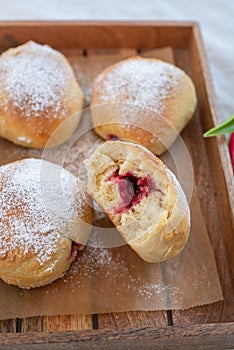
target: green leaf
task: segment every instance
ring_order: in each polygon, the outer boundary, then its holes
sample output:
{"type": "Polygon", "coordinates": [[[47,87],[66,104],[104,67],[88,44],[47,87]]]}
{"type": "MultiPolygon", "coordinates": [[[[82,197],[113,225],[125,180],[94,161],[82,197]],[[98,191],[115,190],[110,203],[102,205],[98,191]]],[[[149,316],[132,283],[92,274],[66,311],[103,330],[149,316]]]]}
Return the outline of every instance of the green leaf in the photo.
{"type": "Polygon", "coordinates": [[[234,132],[234,114],[233,113],[227,120],[215,127],[211,129],[203,134],[204,137],[208,137],[215,136],[228,133],[234,132]]]}

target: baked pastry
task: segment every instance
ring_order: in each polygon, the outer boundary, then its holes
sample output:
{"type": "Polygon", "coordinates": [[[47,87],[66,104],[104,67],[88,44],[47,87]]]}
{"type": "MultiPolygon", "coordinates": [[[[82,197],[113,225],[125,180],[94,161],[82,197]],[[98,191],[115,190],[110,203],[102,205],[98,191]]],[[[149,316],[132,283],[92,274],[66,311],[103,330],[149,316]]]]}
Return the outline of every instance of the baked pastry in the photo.
{"type": "Polygon", "coordinates": [[[142,146],[131,143],[116,141],[106,141],[104,144],[100,145],[85,163],[88,177],[87,191],[93,198],[104,210],[125,240],[138,255],[144,260],[150,263],[160,262],[175,257],[183,248],[188,238],[190,227],[190,211],[183,191],[178,181],[173,173],[165,166],[163,162],[142,146]]]}
{"type": "Polygon", "coordinates": [[[40,45],[34,42],[30,41],[25,44],[8,50],[0,56],[0,136],[20,145],[28,147],[44,148],[54,131],[63,123],[65,124],[59,130],[50,142],[49,146],[55,146],[62,143],[68,139],[74,131],[78,124],[81,116],[78,112],[84,107],[84,96],[76,80],[72,69],[66,58],[59,52],[46,45],[40,45]],[[68,118],[75,114],[74,118],[68,118]]]}
{"type": "Polygon", "coordinates": [[[189,76],[182,70],[171,64],[152,58],[146,58],[135,56],[117,63],[106,68],[95,80],[92,87],[91,99],[92,113],[92,118],[96,133],[104,139],[114,140],[118,139],[142,144],[154,153],[158,155],[162,154],[174,141],[193,115],[196,105],[196,95],[193,83],[189,76]]]}
{"type": "Polygon", "coordinates": [[[93,214],[92,209],[87,201],[88,197],[82,184],[69,172],[55,164],[39,159],[25,159],[0,167],[0,278],[6,282],[24,288],[31,288],[45,285],[61,277],[69,267],[78,252],[87,241],[90,231],[93,214]],[[71,236],[76,237],[76,242],[72,242],[71,236]]]}

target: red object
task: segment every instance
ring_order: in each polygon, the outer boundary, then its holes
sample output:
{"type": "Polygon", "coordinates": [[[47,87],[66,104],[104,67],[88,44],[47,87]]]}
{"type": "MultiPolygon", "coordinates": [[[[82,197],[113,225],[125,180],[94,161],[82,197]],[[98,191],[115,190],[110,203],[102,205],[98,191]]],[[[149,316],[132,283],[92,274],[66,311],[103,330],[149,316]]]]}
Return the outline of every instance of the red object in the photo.
{"type": "Polygon", "coordinates": [[[156,186],[153,179],[148,174],[145,178],[140,178],[128,171],[126,174],[119,174],[119,170],[116,170],[111,176],[106,179],[106,181],[112,181],[118,184],[118,188],[122,202],[118,205],[120,206],[113,211],[116,213],[121,213],[130,209],[134,206],[140,202],[143,197],[148,197],[150,193],[156,191],[160,191],[156,186]]]}
{"type": "Polygon", "coordinates": [[[107,136],[108,140],[114,141],[119,140],[118,136],[114,135],[115,134],[111,134],[107,136]]]}
{"type": "Polygon", "coordinates": [[[230,155],[232,164],[233,172],[234,170],[234,133],[231,133],[230,139],[229,146],[230,155]]]}
{"type": "Polygon", "coordinates": [[[82,244],[75,243],[73,240],[71,250],[69,257],[69,259],[75,260],[76,256],[77,258],[78,253],[79,249],[80,251],[83,246],[82,244]]]}

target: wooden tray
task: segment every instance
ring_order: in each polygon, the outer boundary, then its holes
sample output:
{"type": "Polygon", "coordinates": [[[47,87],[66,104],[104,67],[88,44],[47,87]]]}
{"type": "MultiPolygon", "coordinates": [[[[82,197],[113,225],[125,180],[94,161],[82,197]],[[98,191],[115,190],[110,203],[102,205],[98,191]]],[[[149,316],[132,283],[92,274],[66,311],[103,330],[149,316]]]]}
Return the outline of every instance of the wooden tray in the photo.
{"type": "Polygon", "coordinates": [[[1,22],[0,27],[0,47],[1,51],[29,40],[45,43],[72,56],[73,51],[87,57],[109,51],[116,53],[131,49],[133,54],[142,50],[149,50],[167,46],[172,46],[176,64],[190,74],[195,82],[198,96],[198,108],[195,116],[181,135],[190,141],[195,172],[195,178],[202,210],[214,252],[224,295],[224,301],[183,311],[132,312],[92,315],[48,316],[0,321],[0,349],[88,349],[92,348],[103,349],[156,349],[175,349],[226,349],[234,347],[234,226],[233,219],[234,195],[233,176],[226,142],[223,136],[206,140],[202,139],[202,133],[218,122],[219,118],[209,71],[199,29],[197,23],[137,22],[1,22]]]}

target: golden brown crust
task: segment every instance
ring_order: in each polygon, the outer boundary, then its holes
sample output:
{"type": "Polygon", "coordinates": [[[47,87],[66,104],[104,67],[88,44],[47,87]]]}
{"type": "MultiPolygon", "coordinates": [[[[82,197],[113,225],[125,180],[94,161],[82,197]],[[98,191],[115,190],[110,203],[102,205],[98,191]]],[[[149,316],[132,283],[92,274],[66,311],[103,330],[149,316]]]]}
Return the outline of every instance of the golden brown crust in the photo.
{"type": "Polygon", "coordinates": [[[192,117],[196,106],[196,95],[193,83],[189,76],[184,72],[178,68],[168,63],[152,58],[144,58],[137,56],[126,59],[106,68],[96,79],[93,84],[91,97],[92,115],[96,133],[104,139],[108,139],[113,135],[122,140],[138,143],[146,147],[154,153],[160,155],[173,143],[178,135],[192,117]],[[103,107],[94,108],[99,105],[103,105],[103,107]]]}
{"type": "Polygon", "coordinates": [[[52,134],[63,122],[76,113],[78,114],[66,123],[62,129],[50,143],[51,147],[55,146],[64,142],[70,137],[79,122],[81,114],[77,113],[84,107],[84,96],[76,80],[72,69],[68,61],[62,54],[46,45],[40,45],[31,41],[23,45],[8,50],[0,56],[0,136],[5,138],[17,144],[28,147],[44,148],[52,134]]]}
{"type": "Polygon", "coordinates": [[[188,238],[190,227],[190,214],[188,205],[182,189],[177,179],[163,163],[155,156],[142,146],[125,142],[115,141],[106,141],[103,145],[99,146],[92,155],[86,162],[86,167],[88,174],[88,180],[87,191],[105,211],[125,240],[143,260],[153,263],[164,261],[175,257],[183,248],[188,238]],[[119,194],[120,189],[115,181],[108,181],[117,170],[119,174],[133,174],[141,179],[150,177],[155,184],[156,190],[151,193],[146,197],[142,197],[141,201],[131,208],[122,212],[116,211],[121,204],[122,197],[119,194]]]}
{"type": "Polygon", "coordinates": [[[93,215],[93,211],[88,202],[88,198],[84,191],[84,186],[70,173],[57,165],[38,159],[25,159],[0,167],[0,204],[1,208],[0,217],[0,278],[6,282],[24,288],[31,288],[45,285],[63,276],[73,260],[72,249],[72,233],[77,243],[85,244],[90,233],[93,215]],[[61,185],[57,180],[58,171],[61,175],[61,185]],[[58,193],[62,189],[63,197],[58,193]]]}

